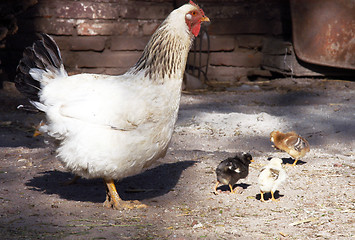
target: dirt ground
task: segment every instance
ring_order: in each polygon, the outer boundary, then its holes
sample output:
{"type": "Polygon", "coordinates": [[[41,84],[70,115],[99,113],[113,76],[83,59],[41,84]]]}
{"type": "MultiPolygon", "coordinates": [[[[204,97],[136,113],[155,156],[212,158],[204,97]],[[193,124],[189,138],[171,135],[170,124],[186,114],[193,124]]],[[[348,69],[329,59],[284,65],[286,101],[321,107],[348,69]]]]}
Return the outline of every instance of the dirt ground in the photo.
{"type": "Polygon", "coordinates": [[[105,188],[101,179],[91,180],[80,179],[77,184],[66,186],[61,184],[72,177],[55,157],[55,153],[42,137],[32,138],[33,128],[41,119],[41,115],[30,114],[16,109],[19,104],[25,104],[25,99],[5,89],[0,92],[0,239],[298,239],[355,239],[355,192],[354,188],[355,124],[355,83],[347,81],[315,79],[294,79],[286,78],[266,82],[247,84],[232,88],[227,91],[183,93],[178,121],[168,153],[156,166],[139,175],[127,178],[117,183],[118,193],[126,200],[140,200],[150,207],[145,209],[113,210],[102,207],[102,203],[105,199],[105,188]],[[218,195],[212,191],[217,179],[214,170],[221,160],[233,155],[237,151],[246,151],[253,155],[255,162],[251,164],[249,176],[237,183],[237,194],[231,194],[222,186],[218,195]],[[260,168],[267,164],[269,156],[283,158],[288,180],[279,188],[278,202],[261,203],[257,178],[260,168]],[[293,163],[287,154],[273,149],[269,140],[269,132],[276,129],[284,131],[294,130],[310,141],[311,150],[294,168],[286,163],[293,163]]]}

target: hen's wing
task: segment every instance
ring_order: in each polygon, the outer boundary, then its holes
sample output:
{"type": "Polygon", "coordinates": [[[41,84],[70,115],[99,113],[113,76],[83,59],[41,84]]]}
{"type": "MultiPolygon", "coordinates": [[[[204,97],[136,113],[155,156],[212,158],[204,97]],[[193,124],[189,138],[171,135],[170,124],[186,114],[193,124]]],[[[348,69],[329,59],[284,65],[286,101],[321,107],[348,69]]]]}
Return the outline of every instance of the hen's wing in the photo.
{"type": "Polygon", "coordinates": [[[53,124],[62,124],[58,129],[67,129],[71,127],[67,120],[73,120],[81,122],[83,124],[92,124],[96,126],[108,128],[115,130],[128,131],[132,130],[138,127],[142,122],[149,121],[149,111],[145,101],[139,96],[140,92],[139,86],[134,86],[128,82],[108,76],[87,74],[80,74],[53,82],[45,87],[41,96],[41,101],[45,107],[45,111],[53,124]]]}

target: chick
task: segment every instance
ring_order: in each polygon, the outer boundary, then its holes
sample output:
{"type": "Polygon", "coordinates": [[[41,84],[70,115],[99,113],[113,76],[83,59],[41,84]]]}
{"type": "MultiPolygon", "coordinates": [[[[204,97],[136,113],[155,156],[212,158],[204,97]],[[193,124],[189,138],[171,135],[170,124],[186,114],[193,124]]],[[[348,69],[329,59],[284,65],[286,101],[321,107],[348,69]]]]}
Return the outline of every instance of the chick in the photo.
{"type": "Polygon", "coordinates": [[[292,166],[295,166],[298,160],[303,157],[306,153],[310,151],[310,147],[308,141],[300,136],[295,132],[291,132],[283,133],[279,131],[273,131],[270,135],[270,140],[274,143],[274,147],[283,151],[287,152],[291,157],[295,159],[294,164],[293,162],[292,166]]]}
{"type": "Polygon", "coordinates": [[[245,178],[248,176],[249,170],[249,164],[254,161],[253,160],[251,154],[247,153],[238,152],[235,157],[231,158],[228,158],[222,161],[216,168],[217,182],[215,186],[215,192],[217,192],[217,188],[219,184],[221,184],[228,185],[232,193],[234,193],[233,189],[233,185],[240,179],[245,178]]]}
{"type": "Polygon", "coordinates": [[[282,159],[278,158],[272,158],[268,164],[268,165],[262,168],[259,175],[258,180],[259,186],[260,184],[261,200],[263,202],[265,202],[264,197],[264,193],[269,192],[271,192],[272,200],[275,201],[279,201],[274,198],[274,193],[282,182],[287,178],[287,177],[286,173],[281,164],[282,164],[282,159]]]}

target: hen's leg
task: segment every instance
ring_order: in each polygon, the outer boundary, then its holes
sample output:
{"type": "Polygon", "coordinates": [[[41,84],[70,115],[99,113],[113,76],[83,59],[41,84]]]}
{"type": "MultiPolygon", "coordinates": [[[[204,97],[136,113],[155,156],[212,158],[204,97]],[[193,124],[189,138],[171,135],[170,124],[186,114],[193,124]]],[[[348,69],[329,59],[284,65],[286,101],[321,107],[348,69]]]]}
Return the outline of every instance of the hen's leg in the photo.
{"type": "Polygon", "coordinates": [[[106,180],[105,178],[106,188],[106,200],[103,205],[108,208],[119,209],[126,208],[130,209],[137,208],[145,208],[148,206],[137,201],[124,201],[120,198],[118,194],[113,180],[112,179],[106,180]]]}
{"type": "Polygon", "coordinates": [[[108,208],[120,209],[119,208],[119,203],[121,200],[121,199],[118,194],[113,180],[112,179],[108,180],[105,179],[106,187],[106,199],[104,203],[104,206],[108,208]]]}

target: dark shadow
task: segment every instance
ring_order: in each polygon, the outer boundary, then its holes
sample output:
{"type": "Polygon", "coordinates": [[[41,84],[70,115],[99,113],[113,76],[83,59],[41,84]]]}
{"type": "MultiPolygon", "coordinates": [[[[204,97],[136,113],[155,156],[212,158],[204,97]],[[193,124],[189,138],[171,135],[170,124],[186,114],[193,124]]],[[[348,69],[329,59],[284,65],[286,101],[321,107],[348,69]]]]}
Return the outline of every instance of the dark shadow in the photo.
{"type": "MultiPolygon", "coordinates": [[[[16,68],[22,56],[23,50],[27,47],[31,45],[36,38],[37,40],[36,31],[36,27],[34,24],[34,20],[36,16],[38,9],[35,3],[36,1],[21,1],[7,1],[12,3],[7,4],[7,7],[12,9],[9,12],[5,13],[13,17],[13,25],[16,26],[17,31],[13,34],[8,34],[8,36],[4,39],[2,43],[5,47],[0,49],[0,67],[2,71],[0,71],[0,87],[2,81],[13,81],[15,77],[16,73],[16,68]]],[[[1,21],[4,23],[4,20],[1,21]]]]}
{"type": "Polygon", "coordinates": [[[241,183],[234,185],[234,187],[241,187],[243,189],[247,189],[250,185],[251,187],[251,184],[241,183]]]}
{"type": "Polygon", "coordinates": [[[40,122],[45,117],[43,113],[35,113],[28,111],[23,110],[23,108],[17,108],[21,105],[26,107],[30,105],[28,99],[18,93],[12,94],[6,91],[0,90],[0,136],[1,134],[0,143],[0,147],[22,147],[20,146],[31,148],[42,148],[47,146],[44,142],[43,136],[41,136],[34,138],[33,135],[35,128],[40,122]]]}
{"type": "MultiPolygon", "coordinates": [[[[271,200],[271,194],[269,191],[268,193],[264,193],[264,200],[266,201],[271,200]]],[[[274,194],[275,199],[278,199],[284,196],[285,195],[280,195],[278,189],[274,194]]],[[[256,194],[256,199],[259,200],[261,199],[261,194],[259,193],[260,194],[256,194]]]]}
{"type": "MultiPolygon", "coordinates": [[[[143,200],[160,196],[166,194],[174,188],[178,181],[183,170],[193,165],[197,161],[185,161],[173,163],[164,164],[134,176],[128,177],[116,183],[117,190],[120,196],[124,200],[143,200]]],[[[94,179],[90,180],[84,179],[79,179],[76,184],[68,185],[64,185],[62,184],[73,178],[72,173],[56,171],[50,171],[42,172],[40,176],[36,176],[26,183],[30,190],[42,192],[46,194],[58,194],[62,199],[87,202],[104,202],[105,198],[105,188],[103,180],[99,179],[94,179]]]]}
{"type": "Polygon", "coordinates": [[[310,70],[314,72],[322,74],[329,78],[340,79],[352,81],[354,80],[355,72],[355,70],[352,69],[340,68],[329,66],[325,66],[306,62],[300,59],[299,59],[296,54],[297,61],[301,66],[310,70]]]}
{"type": "Polygon", "coordinates": [[[290,2],[288,1],[282,1],[282,5],[280,2],[280,7],[282,30],[282,36],[284,40],[292,40],[292,26],[291,13],[290,2]]]}
{"type": "Polygon", "coordinates": [[[22,146],[27,147],[32,149],[35,148],[42,148],[47,147],[47,146],[44,141],[44,137],[41,136],[37,137],[33,137],[34,130],[27,128],[29,129],[24,129],[21,125],[16,122],[8,126],[4,126],[0,127],[0,135],[3,136],[0,140],[0,148],[3,147],[8,147],[12,148],[22,146]]]}
{"type": "MultiPolygon", "coordinates": [[[[250,186],[251,186],[251,184],[241,183],[237,183],[239,184],[234,184],[233,187],[234,190],[239,187],[239,188],[246,189],[250,186]]],[[[230,189],[228,185],[221,185],[217,187],[217,190],[221,190],[223,192],[230,192],[230,189]]]]}
{"type": "MultiPolygon", "coordinates": [[[[282,158],[283,165],[284,164],[291,164],[291,165],[293,164],[295,160],[291,157],[287,158],[282,158]]],[[[298,160],[296,164],[297,165],[302,165],[306,163],[307,162],[301,161],[303,160],[298,160]]]]}

